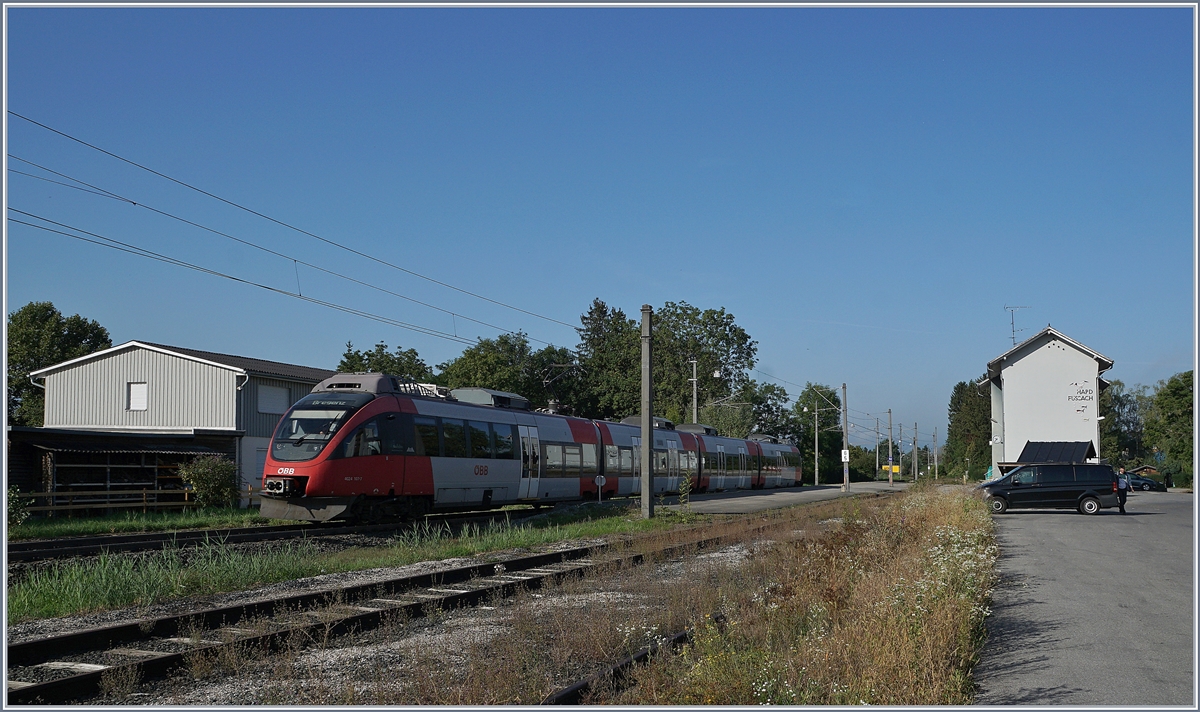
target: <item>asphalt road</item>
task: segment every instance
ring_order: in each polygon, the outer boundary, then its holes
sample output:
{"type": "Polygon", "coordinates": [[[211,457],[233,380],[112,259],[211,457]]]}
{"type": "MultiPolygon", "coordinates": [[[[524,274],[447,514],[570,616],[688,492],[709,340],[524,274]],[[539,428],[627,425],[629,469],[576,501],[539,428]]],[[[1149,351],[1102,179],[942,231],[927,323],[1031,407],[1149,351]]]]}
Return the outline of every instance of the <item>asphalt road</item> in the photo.
{"type": "Polygon", "coordinates": [[[999,563],[1001,581],[994,592],[988,639],[975,672],[978,705],[1079,705],[1196,706],[1193,651],[1194,543],[1194,495],[1183,493],[1140,492],[1130,495],[1124,517],[1114,507],[1088,517],[1069,510],[1019,510],[995,517],[1001,553],[999,563]]]}
{"type": "MultiPolygon", "coordinates": [[[[693,512],[708,514],[744,514],[805,503],[833,499],[847,495],[841,491],[840,485],[805,486],[762,490],[738,490],[708,494],[693,494],[688,500],[693,512]]],[[[890,487],[886,481],[878,482],[855,482],[850,485],[850,495],[880,492],[898,492],[907,487],[908,483],[896,483],[890,487]]],[[[667,508],[676,509],[678,497],[665,498],[667,508]]]]}

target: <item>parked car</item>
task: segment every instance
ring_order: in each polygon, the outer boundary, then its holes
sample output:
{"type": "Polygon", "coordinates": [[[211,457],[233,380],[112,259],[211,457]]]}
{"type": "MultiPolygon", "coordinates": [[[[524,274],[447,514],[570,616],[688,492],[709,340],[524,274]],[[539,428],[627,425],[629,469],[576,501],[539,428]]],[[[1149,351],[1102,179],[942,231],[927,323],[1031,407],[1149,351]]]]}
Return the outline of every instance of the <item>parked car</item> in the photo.
{"type": "Polygon", "coordinates": [[[999,479],[982,483],[978,488],[984,490],[991,512],[1001,514],[1012,508],[1073,508],[1085,514],[1095,514],[1102,508],[1117,506],[1117,475],[1109,465],[1047,463],[1026,465],[1013,470],[999,479]]]}
{"type": "Polygon", "coordinates": [[[1166,492],[1167,488],[1165,484],[1149,478],[1137,475],[1127,474],[1130,487],[1133,490],[1166,492]]]}

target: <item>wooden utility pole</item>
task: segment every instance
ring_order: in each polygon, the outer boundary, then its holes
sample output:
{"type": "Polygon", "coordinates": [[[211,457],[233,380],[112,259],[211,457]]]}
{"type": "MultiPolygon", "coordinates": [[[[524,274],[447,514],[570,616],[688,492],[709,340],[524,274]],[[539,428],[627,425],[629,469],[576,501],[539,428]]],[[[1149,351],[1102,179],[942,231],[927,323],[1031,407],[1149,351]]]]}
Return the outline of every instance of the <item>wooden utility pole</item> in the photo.
{"type": "Polygon", "coordinates": [[[654,443],[652,397],[652,343],[651,339],[652,319],[652,307],[645,303],[641,308],[641,343],[642,347],[641,380],[641,506],[642,516],[648,519],[654,517],[653,490],[653,447],[654,443]]]}
{"type": "Polygon", "coordinates": [[[848,411],[846,397],[846,384],[842,383],[842,430],[843,434],[842,453],[843,470],[844,478],[842,489],[843,492],[849,492],[850,487],[849,476],[849,455],[848,432],[848,411]]]}
{"type": "Polygon", "coordinates": [[[892,413],[891,409],[888,409],[888,418],[889,424],[888,428],[889,434],[889,438],[888,475],[889,487],[894,486],[893,477],[893,442],[892,419],[892,413]]]}

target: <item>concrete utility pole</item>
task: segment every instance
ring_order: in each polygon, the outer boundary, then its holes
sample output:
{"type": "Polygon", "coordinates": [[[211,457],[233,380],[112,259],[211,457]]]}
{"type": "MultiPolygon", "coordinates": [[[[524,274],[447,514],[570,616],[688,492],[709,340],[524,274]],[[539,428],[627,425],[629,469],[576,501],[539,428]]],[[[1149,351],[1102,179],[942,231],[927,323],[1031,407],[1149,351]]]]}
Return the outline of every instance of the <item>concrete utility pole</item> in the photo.
{"type": "Polygon", "coordinates": [[[848,432],[848,412],[846,396],[846,384],[842,383],[842,430],[843,434],[842,453],[843,469],[844,479],[842,489],[843,492],[849,492],[850,485],[849,476],[849,455],[848,432]]]}
{"type": "Polygon", "coordinates": [[[888,415],[889,427],[888,425],[889,439],[888,443],[889,447],[888,466],[889,467],[888,474],[889,487],[894,486],[893,477],[893,443],[892,420],[892,414],[891,409],[888,409],[888,415]]]}
{"type": "Polygon", "coordinates": [[[917,428],[917,424],[913,422],[912,427],[912,481],[917,481],[917,478],[920,473],[920,450],[917,449],[917,436],[920,431],[917,428]]]}
{"type": "Polygon", "coordinates": [[[933,447],[934,467],[934,471],[935,479],[939,478],[938,477],[938,457],[937,434],[937,428],[935,427],[933,435],[933,447]]]}
{"type": "Polygon", "coordinates": [[[651,339],[652,317],[652,307],[646,303],[641,309],[641,340],[642,346],[641,381],[641,504],[642,516],[648,519],[654,517],[653,492],[653,447],[654,443],[652,397],[652,343],[651,339]]]}
{"type": "Polygon", "coordinates": [[[689,360],[689,364],[691,362],[693,374],[690,380],[692,384],[692,408],[693,424],[698,423],[697,388],[697,360],[689,360]]]}
{"type": "Polygon", "coordinates": [[[903,434],[903,425],[901,422],[898,426],[898,437],[897,444],[899,451],[899,461],[898,465],[899,469],[899,474],[902,479],[903,475],[903,441],[904,443],[903,434]]]}
{"type": "Polygon", "coordinates": [[[878,417],[876,417],[876,426],[875,430],[876,434],[876,441],[874,449],[875,451],[875,467],[873,479],[878,480],[879,455],[879,445],[878,441],[880,438],[880,431],[879,426],[880,422],[878,417]]]}
{"type": "Polygon", "coordinates": [[[814,406],[814,486],[819,486],[819,425],[818,418],[820,410],[818,402],[814,406]]]}

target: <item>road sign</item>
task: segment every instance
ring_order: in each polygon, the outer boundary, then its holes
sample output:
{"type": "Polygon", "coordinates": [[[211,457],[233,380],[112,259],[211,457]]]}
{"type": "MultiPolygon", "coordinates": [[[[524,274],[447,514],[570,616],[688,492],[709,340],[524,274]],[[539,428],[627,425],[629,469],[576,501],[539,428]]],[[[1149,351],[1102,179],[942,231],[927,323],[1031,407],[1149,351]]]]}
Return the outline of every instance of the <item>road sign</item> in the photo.
{"type": "Polygon", "coordinates": [[[848,463],[850,460],[850,452],[847,448],[841,451],[842,460],[840,460],[844,463],[848,463]]]}

